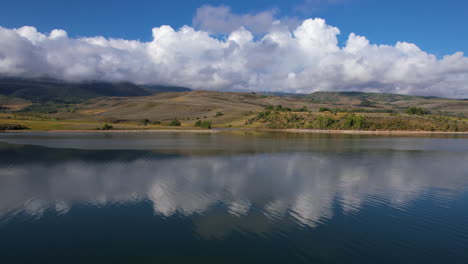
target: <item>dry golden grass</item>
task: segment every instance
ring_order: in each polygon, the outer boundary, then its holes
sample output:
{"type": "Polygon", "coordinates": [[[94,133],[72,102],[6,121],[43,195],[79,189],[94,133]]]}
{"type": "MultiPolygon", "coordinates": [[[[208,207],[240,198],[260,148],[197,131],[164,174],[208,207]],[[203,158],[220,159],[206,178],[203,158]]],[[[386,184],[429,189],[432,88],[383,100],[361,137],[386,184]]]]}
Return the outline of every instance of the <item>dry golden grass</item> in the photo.
{"type": "MultiPolygon", "coordinates": [[[[412,98],[399,99],[395,101],[376,101],[372,107],[359,107],[361,100],[339,96],[335,101],[319,102],[304,98],[289,98],[273,96],[267,96],[251,93],[234,93],[203,91],[191,91],[176,93],[164,93],[142,97],[110,97],[96,98],[81,104],[73,106],[74,111],[64,111],[54,114],[23,114],[17,113],[15,118],[10,114],[0,113],[0,122],[22,124],[36,130],[47,130],[68,129],[72,130],[91,129],[99,128],[105,123],[109,123],[116,129],[146,130],[157,129],[193,129],[194,123],[198,120],[204,120],[211,121],[214,128],[225,127],[241,128],[246,127],[254,128],[267,126],[267,124],[255,123],[246,126],[246,122],[270,105],[279,105],[293,109],[301,108],[305,106],[312,112],[300,113],[294,113],[300,116],[328,115],[335,119],[343,119],[348,113],[318,113],[320,107],[350,109],[360,108],[372,111],[397,109],[402,113],[407,106],[421,106],[435,113],[439,111],[451,111],[455,113],[468,114],[468,101],[461,100],[412,98]],[[168,127],[169,122],[175,119],[181,121],[181,127],[168,127]],[[147,119],[151,122],[146,126],[141,125],[143,119],[147,119]],[[223,116],[216,116],[217,112],[222,112],[223,116]],[[158,121],[163,125],[152,125],[158,121]]],[[[410,120],[404,119],[410,130],[414,126],[424,126],[424,129],[432,129],[428,124],[433,122],[415,117],[410,120]]],[[[364,115],[377,124],[382,120],[392,120],[390,114],[374,114],[365,113],[364,115]]],[[[464,122],[468,119],[450,117],[449,120],[464,122]]],[[[16,105],[25,104],[25,101],[16,101],[16,105]]],[[[289,114],[279,113],[284,116],[289,114]]],[[[460,124],[460,128],[465,126],[460,124]]]]}

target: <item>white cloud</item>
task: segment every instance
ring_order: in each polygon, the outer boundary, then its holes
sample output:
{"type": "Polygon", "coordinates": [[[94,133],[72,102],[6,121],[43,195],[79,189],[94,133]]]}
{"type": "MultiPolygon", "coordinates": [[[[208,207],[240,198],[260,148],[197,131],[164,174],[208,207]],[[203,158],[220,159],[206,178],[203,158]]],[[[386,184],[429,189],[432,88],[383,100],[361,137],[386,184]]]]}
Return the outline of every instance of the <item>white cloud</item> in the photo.
{"type": "MultiPolygon", "coordinates": [[[[207,31],[185,26],[178,30],[165,26],[153,28],[153,40],[149,42],[119,39],[108,39],[100,36],[87,38],[69,38],[64,30],[53,30],[50,34],[38,32],[34,27],[24,27],[17,29],[0,28],[0,76],[34,77],[45,76],[72,81],[92,80],[123,81],[187,86],[196,89],[293,92],[308,93],[320,90],[331,91],[367,91],[468,98],[468,58],[460,52],[439,59],[434,55],[424,52],[413,43],[399,42],[392,46],[371,44],[364,36],[350,34],[344,47],[339,46],[337,36],[340,32],[338,28],[328,25],[322,18],[308,19],[292,29],[290,24],[272,19],[274,14],[232,15],[229,9],[221,10],[226,23],[219,23],[219,32],[225,30],[232,31],[223,39],[215,38],[207,31]]],[[[202,20],[205,26],[212,22],[202,20]]]]}

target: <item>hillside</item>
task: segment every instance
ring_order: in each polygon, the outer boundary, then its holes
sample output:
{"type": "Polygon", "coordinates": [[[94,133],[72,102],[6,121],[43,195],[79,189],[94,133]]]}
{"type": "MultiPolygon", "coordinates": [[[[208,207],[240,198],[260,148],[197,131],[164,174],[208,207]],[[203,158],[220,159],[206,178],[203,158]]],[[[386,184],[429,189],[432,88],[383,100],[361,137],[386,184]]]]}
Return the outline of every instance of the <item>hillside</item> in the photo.
{"type": "Polygon", "coordinates": [[[70,104],[71,103],[79,103],[92,98],[101,97],[105,96],[110,97],[116,96],[125,97],[146,96],[157,93],[164,92],[177,92],[188,91],[191,89],[181,87],[150,85],[139,85],[123,82],[118,83],[100,82],[89,82],[75,83],[65,82],[49,79],[28,79],[4,78],[0,80],[0,95],[28,100],[34,102],[38,102],[42,103],[46,102],[70,104]]]}
{"type": "Polygon", "coordinates": [[[10,97],[1,96],[0,123],[19,124],[28,127],[46,129],[51,126],[55,128],[80,129],[96,129],[106,122],[119,129],[135,129],[162,128],[170,125],[172,121],[178,120],[183,127],[193,127],[197,120],[210,122],[214,127],[286,128],[337,129],[398,130],[463,131],[468,130],[468,101],[438,98],[385,94],[345,92],[321,92],[301,97],[279,96],[268,96],[263,94],[202,91],[185,91],[183,92],[165,92],[142,96],[109,96],[90,98],[79,104],[60,104],[38,103],[27,105],[27,100],[10,97]],[[413,106],[415,113],[409,115],[407,111],[413,106]],[[44,121],[51,122],[46,125],[44,121]]]}

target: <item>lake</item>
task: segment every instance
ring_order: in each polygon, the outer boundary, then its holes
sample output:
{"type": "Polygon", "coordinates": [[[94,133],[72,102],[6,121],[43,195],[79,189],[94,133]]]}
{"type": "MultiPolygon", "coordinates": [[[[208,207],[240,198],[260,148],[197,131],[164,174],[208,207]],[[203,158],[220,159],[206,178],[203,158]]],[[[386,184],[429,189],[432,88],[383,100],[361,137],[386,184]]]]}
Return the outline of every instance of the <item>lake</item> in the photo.
{"type": "Polygon", "coordinates": [[[458,136],[430,137],[404,137],[310,134],[244,131],[227,131],[218,133],[197,134],[187,133],[70,134],[48,133],[0,134],[0,263],[468,263],[468,137],[458,136]]]}

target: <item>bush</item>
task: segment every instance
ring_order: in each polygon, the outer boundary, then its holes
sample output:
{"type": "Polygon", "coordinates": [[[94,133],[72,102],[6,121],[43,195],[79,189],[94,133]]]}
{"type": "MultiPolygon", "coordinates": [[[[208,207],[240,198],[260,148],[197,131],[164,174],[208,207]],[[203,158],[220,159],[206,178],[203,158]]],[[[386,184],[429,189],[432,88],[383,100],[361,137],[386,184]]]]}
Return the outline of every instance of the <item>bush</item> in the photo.
{"type": "Polygon", "coordinates": [[[317,120],[318,124],[318,126],[320,129],[324,129],[329,128],[335,123],[335,120],[327,116],[319,116],[317,120]]]}
{"type": "Polygon", "coordinates": [[[144,119],[140,122],[145,126],[147,126],[150,122],[150,120],[148,119],[144,119]]]}
{"type": "Polygon", "coordinates": [[[29,113],[34,112],[32,113],[52,114],[59,112],[60,108],[63,108],[63,105],[61,105],[50,103],[45,103],[41,104],[37,103],[34,103],[23,108],[20,112],[29,113]]]}
{"type": "Polygon", "coordinates": [[[351,114],[347,116],[346,116],[343,128],[348,129],[364,129],[368,127],[368,125],[366,121],[364,116],[351,114]]]}
{"type": "MultiPolygon", "coordinates": [[[[281,112],[288,112],[292,111],[291,108],[287,107],[283,107],[282,105],[275,105],[277,106],[268,105],[268,106],[264,108],[267,110],[269,110],[281,112]]],[[[293,110],[295,111],[302,112],[302,110],[307,111],[308,111],[306,106],[303,107],[299,109],[293,110]]]]}
{"type": "Polygon", "coordinates": [[[296,109],[294,109],[294,112],[308,112],[308,110],[307,106],[303,106],[303,107],[296,109]]]}
{"type": "Polygon", "coordinates": [[[319,112],[331,112],[331,110],[330,109],[325,107],[321,107],[319,110],[319,112]]]}
{"type": "Polygon", "coordinates": [[[370,101],[366,99],[362,99],[359,105],[359,106],[364,107],[372,107],[374,104],[370,101]]]}
{"type": "Polygon", "coordinates": [[[215,116],[216,117],[220,117],[225,115],[221,112],[217,112],[215,116]]]}
{"type": "Polygon", "coordinates": [[[30,128],[23,125],[17,124],[0,124],[0,130],[23,130],[30,129],[30,128]]]}
{"type": "Polygon", "coordinates": [[[109,124],[105,123],[107,124],[104,124],[101,128],[101,130],[109,130],[113,129],[113,126],[109,124]]]}
{"type": "Polygon", "coordinates": [[[284,112],[288,112],[292,110],[290,109],[292,108],[284,107],[282,105],[278,105],[274,107],[274,111],[284,112]]]}
{"type": "Polygon", "coordinates": [[[430,113],[430,112],[423,109],[419,107],[410,107],[406,109],[406,114],[415,115],[425,115],[430,113]]]}
{"type": "Polygon", "coordinates": [[[257,119],[261,119],[266,117],[270,115],[272,112],[270,111],[263,111],[257,114],[257,119]]]}
{"type": "Polygon", "coordinates": [[[203,121],[199,120],[195,122],[195,127],[199,127],[205,129],[211,129],[212,127],[212,123],[209,121],[203,121]]]}
{"type": "Polygon", "coordinates": [[[170,126],[181,126],[181,124],[179,120],[175,119],[171,121],[170,126]]]}

